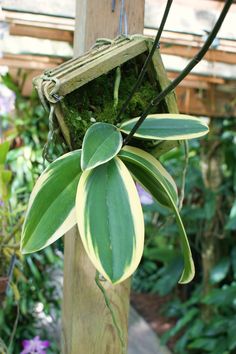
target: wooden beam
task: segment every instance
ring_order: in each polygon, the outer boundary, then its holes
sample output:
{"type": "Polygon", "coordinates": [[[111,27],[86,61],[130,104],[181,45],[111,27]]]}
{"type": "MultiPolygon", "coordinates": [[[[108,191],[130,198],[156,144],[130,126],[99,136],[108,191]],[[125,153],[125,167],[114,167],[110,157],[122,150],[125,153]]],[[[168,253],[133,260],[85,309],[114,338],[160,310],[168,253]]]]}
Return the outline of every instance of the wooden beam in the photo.
{"type": "Polygon", "coordinates": [[[215,85],[213,86],[209,86],[207,90],[188,87],[178,86],[176,93],[179,110],[181,113],[190,114],[198,116],[206,116],[212,118],[236,118],[236,113],[235,94],[233,93],[224,92],[217,90],[215,85]]]}
{"type": "MultiPolygon", "coordinates": [[[[196,55],[200,48],[200,46],[188,45],[189,46],[178,44],[173,44],[169,42],[171,41],[164,39],[166,38],[162,38],[161,43],[161,53],[166,54],[174,55],[188,58],[192,58],[196,55]]],[[[215,49],[210,49],[203,58],[211,62],[221,62],[229,64],[235,64],[236,61],[235,56],[236,56],[235,51],[229,52],[222,50],[215,49]]],[[[236,51],[236,46],[235,49],[236,51]]]]}
{"type": "MultiPolygon", "coordinates": [[[[201,35],[191,33],[187,33],[164,30],[162,33],[161,40],[167,40],[172,44],[182,44],[188,46],[200,46],[204,43],[203,36],[201,35]]],[[[227,38],[221,38],[217,49],[222,50],[230,51],[231,52],[235,52],[236,46],[236,40],[231,39],[227,38]]],[[[151,29],[147,27],[145,28],[144,29],[144,35],[145,35],[149,37],[155,37],[157,30],[158,29],[151,29]]]]}
{"type": "Polygon", "coordinates": [[[5,53],[1,59],[0,57],[0,65],[5,66],[12,68],[24,69],[27,71],[35,70],[40,71],[57,66],[63,62],[63,58],[53,58],[45,56],[24,55],[20,54],[13,54],[5,53]]]}
{"type": "Polygon", "coordinates": [[[57,28],[51,28],[48,26],[40,26],[37,24],[33,23],[29,24],[19,23],[11,23],[10,26],[10,32],[9,30],[10,35],[25,36],[30,36],[30,37],[46,39],[52,40],[63,41],[71,43],[73,43],[73,32],[68,30],[65,30],[57,28]]]}
{"type": "MultiPolygon", "coordinates": [[[[63,354],[119,354],[123,353],[117,332],[112,322],[111,315],[104,301],[104,297],[95,284],[95,270],[87,256],[83,247],[80,237],[76,228],[65,236],[64,290],[63,306],[62,327],[63,338],[62,342],[63,346],[62,350],[63,354]]],[[[107,37],[112,38],[117,35],[118,29],[119,7],[116,7],[115,13],[111,12],[111,0],[100,0],[96,2],[93,0],[77,0],[77,10],[75,40],[75,56],[84,53],[93,44],[97,37],[107,37]]],[[[128,280],[121,284],[113,286],[106,281],[103,284],[115,313],[119,327],[122,328],[124,339],[126,344],[125,353],[127,352],[127,335],[130,281],[128,280]]],[[[130,0],[127,9],[129,28],[129,33],[142,32],[143,28],[144,0],[130,0]]]]}

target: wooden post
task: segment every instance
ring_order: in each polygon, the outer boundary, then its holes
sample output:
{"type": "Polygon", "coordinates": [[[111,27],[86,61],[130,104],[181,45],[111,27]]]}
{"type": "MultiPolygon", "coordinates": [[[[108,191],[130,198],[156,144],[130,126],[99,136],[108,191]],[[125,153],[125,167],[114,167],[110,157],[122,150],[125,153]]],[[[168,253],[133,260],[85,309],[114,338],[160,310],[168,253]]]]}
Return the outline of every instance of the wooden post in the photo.
{"type": "MultiPolygon", "coordinates": [[[[105,304],[103,295],[95,283],[95,269],[86,255],[76,227],[65,235],[65,241],[64,286],[64,290],[62,324],[62,350],[63,354],[122,354],[121,345],[118,334],[114,327],[110,313],[105,304]]],[[[89,49],[96,39],[101,37],[112,38],[116,37],[118,33],[118,26],[120,10],[120,1],[116,0],[116,6],[114,14],[111,10],[112,0],[77,0],[77,6],[75,40],[75,56],[80,54],[89,49]]],[[[105,281],[103,284],[115,313],[117,320],[119,326],[122,330],[126,347],[125,352],[127,352],[128,320],[130,281],[128,280],[119,285],[113,286],[105,281]]],[[[126,6],[129,34],[138,33],[142,33],[144,24],[144,0],[127,0],[126,6]]]]}
{"type": "MultiPolygon", "coordinates": [[[[115,11],[112,13],[112,0],[101,0],[97,1],[91,0],[77,0],[76,17],[76,26],[74,40],[74,54],[77,56],[82,54],[94,44],[97,38],[107,38],[114,39],[119,33],[119,22],[121,2],[120,0],[116,0],[115,11]]],[[[128,31],[129,34],[139,33],[143,34],[144,24],[144,0],[125,0],[125,7],[127,15],[128,31]]]]}

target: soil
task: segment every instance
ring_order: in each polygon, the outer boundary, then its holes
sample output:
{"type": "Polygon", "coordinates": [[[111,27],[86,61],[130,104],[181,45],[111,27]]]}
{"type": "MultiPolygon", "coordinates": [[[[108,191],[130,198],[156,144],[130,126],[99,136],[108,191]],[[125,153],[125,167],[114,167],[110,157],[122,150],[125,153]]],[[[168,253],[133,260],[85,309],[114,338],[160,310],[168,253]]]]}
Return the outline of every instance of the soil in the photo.
{"type": "MultiPolygon", "coordinates": [[[[132,292],[131,295],[131,304],[137,311],[149,324],[153,331],[157,333],[160,337],[167,331],[175,325],[177,320],[171,318],[167,318],[163,316],[162,310],[164,305],[171,300],[171,295],[165,296],[160,296],[157,294],[142,293],[138,293],[132,292]]],[[[172,337],[168,343],[169,350],[173,350],[177,337],[172,337]]]]}

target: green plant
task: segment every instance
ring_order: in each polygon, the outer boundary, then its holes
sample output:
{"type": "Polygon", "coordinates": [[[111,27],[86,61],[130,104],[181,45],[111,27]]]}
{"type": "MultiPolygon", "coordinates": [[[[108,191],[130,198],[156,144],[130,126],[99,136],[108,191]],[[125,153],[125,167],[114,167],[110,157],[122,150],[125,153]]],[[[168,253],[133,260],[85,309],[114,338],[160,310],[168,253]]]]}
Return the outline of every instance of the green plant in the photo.
{"type": "MultiPolygon", "coordinates": [[[[9,285],[4,294],[0,309],[0,351],[17,354],[22,351],[22,339],[30,339],[38,335],[42,338],[49,339],[51,343],[47,353],[59,353],[58,345],[55,335],[60,312],[61,285],[63,261],[62,250],[63,246],[60,242],[31,257],[22,257],[19,251],[19,241],[23,218],[30,193],[37,178],[43,169],[42,148],[47,136],[47,115],[44,110],[34,92],[29,99],[21,96],[19,88],[15,86],[10,76],[2,77],[2,82],[15,92],[15,110],[0,117],[3,130],[3,137],[8,140],[5,143],[4,166],[1,162],[0,173],[4,170],[9,171],[12,176],[8,186],[4,182],[7,198],[3,206],[1,195],[0,221],[1,225],[0,252],[0,276],[9,274],[9,285]],[[8,139],[12,142],[10,150],[8,139]]],[[[3,149],[0,145],[0,158],[3,162],[3,149]]]]}
{"type": "MultiPolygon", "coordinates": [[[[97,123],[91,126],[85,135],[83,142],[82,149],[66,154],[52,163],[39,178],[32,192],[22,234],[22,252],[27,253],[38,251],[55,241],[77,223],[83,243],[88,255],[99,272],[107,279],[113,283],[117,283],[129,277],[137,267],[142,255],[144,240],[144,225],[141,207],[136,188],[132,176],[149,191],[161,205],[170,209],[175,216],[179,230],[184,260],[184,269],[180,279],[182,283],[189,282],[194,275],[194,267],[185,231],[177,207],[177,189],[173,180],[161,164],[151,155],[143,150],[130,146],[122,147],[122,137],[121,132],[128,135],[138,118],[120,124],[120,128],[104,123],[97,123]],[[93,206],[99,204],[99,209],[93,206]],[[63,209],[57,206],[64,205],[63,209]]],[[[189,116],[165,114],[149,116],[134,137],[149,140],[164,140],[189,139],[205,135],[208,131],[207,125],[200,120],[189,116]]]]}
{"type": "MultiPolygon", "coordinates": [[[[165,341],[178,334],[174,352],[183,354],[228,353],[235,353],[234,335],[235,331],[235,297],[236,293],[235,284],[235,259],[236,255],[235,244],[235,217],[233,211],[235,200],[236,153],[235,127],[233,119],[215,119],[211,135],[200,143],[196,140],[190,142],[189,157],[189,165],[185,190],[185,197],[182,212],[182,216],[194,255],[194,259],[198,269],[197,276],[192,284],[184,289],[176,287],[177,281],[171,273],[166,272],[171,261],[171,257],[179,253],[176,244],[176,229],[172,219],[159,208],[157,204],[145,207],[146,235],[146,242],[143,259],[134,277],[133,286],[136,291],[151,292],[156,292],[162,295],[168,293],[172,294],[170,303],[166,305],[166,315],[177,318],[177,324],[164,337],[165,341]],[[217,229],[213,229],[214,253],[215,261],[209,270],[209,279],[207,283],[203,282],[204,266],[202,255],[205,250],[203,241],[205,234],[209,235],[209,224],[217,225],[217,229]],[[207,150],[207,164],[211,165],[211,159],[217,155],[220,157],[216,166],[220,169],[221,182],[214,191],[210,188],[211,174],[206,174],[204,161],[199,160],[199,156],[203,156],[203,150],[207,150]]],[[[181,184],[181,177],[184,161],[184,157],[180,150],[174,150],[164,155],[161,159],[177,181],[179,187],[181,184]]]]}

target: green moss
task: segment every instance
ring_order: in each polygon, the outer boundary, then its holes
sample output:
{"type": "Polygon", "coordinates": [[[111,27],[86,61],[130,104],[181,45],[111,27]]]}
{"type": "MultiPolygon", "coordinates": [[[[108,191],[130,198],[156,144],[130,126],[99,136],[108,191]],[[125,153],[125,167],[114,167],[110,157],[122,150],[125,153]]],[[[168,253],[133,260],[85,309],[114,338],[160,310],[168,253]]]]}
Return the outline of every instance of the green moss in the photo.
{"type": "MultiPolygon", "coordinates": [[[[101,76],[66,96],[62,103],[62,107],[66,123],[70,132],[72,145],[74,149],[81,147],[84,134],[90,125],[95,122],[106,122],[116,125],[121,122],[116,121],[116,115],[127,97],[137,79],[137,77],[143,63],[144,58],[141,56],[126,63],[121,66],[121,80],[119,90],[119,101],[116,109],[114,106],[114,86],[116,74],[116,69],[113,70],[106,74],[101,76]]],[[[155,97],[160,90],[155,80],[150,81],[147,74],[138,92],[135,93],[122,119],[123,120],[130,119],[141,115],[141,114],[150,102],[153,97],[155,97]]],[[[152,113],[163,112],[164,107],[160,105],[159,107],[154,107],[152,113]]]]}

